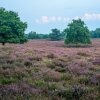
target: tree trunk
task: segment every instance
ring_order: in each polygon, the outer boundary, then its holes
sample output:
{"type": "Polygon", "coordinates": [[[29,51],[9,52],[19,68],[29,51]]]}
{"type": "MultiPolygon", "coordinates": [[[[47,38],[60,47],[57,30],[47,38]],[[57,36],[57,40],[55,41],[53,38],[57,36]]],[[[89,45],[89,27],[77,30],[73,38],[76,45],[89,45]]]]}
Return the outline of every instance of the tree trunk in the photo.
{"type": "Polygon", "coordinates": [[[5,42],[2,42],[2,45],[5,45],[5,42]]]}

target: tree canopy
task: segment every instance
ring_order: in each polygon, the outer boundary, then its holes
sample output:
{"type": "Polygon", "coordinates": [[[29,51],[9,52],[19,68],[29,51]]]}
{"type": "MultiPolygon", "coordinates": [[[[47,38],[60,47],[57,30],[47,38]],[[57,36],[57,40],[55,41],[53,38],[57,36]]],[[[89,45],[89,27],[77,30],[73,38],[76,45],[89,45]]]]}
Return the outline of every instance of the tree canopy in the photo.
{"type": "Polygon", "coordinates": [[[95,31],[91,31],[92,38],[100,38],[100,28],[97,28],[95,31]]]}
{"type": "Polygon", "coordinates": [[[52,31],[49,35],[50,40],[55,41],[61,40],[62,39],[62,35],[60,31],[61,30],[59,30],[55,28],[55,29],[50,30],[52,31]]]}
{"type": "Polygon", "coordinates": [[[49,35],[47,34],[39,34],[33,31],[32,31],[28,33],[27,36],[28,39],[45,39],[49,38],[49,35]]]}
{"type": "Polygon", "coordinates": [[[86,44],[90,44],[91,42],[90,37],[90,33],[87,27],[84,22],[85,21],[83,21],[80,19],[76,20],[74,20],[70,23],[69,23],[67,28],[64,30],[64,33],[66,33],[65,43],[68,44],[79,44],[77,43],[86,44]]]}
{"type": "Polygon", "coordinates": [[[0,8],[0,42],[4,44],[8,42],[9,43],[22,43],[26,41],[27,40],[24,35],[25,30],[27,27],[27,26],[26,22],[22,22],[20,19],[20,18],[17,13],[12,11],[8,11],[3,8],[0,8]]]}

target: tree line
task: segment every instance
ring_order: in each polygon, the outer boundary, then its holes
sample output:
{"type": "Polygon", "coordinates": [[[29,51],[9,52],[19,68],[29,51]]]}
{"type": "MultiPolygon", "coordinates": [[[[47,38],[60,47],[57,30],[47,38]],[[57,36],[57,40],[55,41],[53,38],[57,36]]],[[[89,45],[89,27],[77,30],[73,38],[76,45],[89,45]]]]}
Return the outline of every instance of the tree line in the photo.
{"type": "Polygon", "coordinates": [[[8,11],[4,8],[0,8],[0,44],[1,42],[4,46],[5,43],[23,43],[28,41],[28,39],[48,39],[54,41],[65,40],[65,44],[75,44],[79,43],[86,44],[90,44],[91,42],[91,37],[94,38],[100,38],[100,28],[98,28],[94,31],[89,31],[89,30],[85,23],[81,19],[73,20],[71,21],[73,22],[69,23],[67,27],[62,31],[60,31],[60,30],[56,28],[51,30],[51,33],[47,34],[39,34],[33,31],[32,31],[27,34],[25,34],[25,31],[27,27],[27,23],[21,21],[19,15],[18,17],[18,13],[12,11],[8,11]]]}
{"type": "MultiPolygon", "coordinates": [[[[54,41],[64,40],[66,36],[66,32],[67,33],[66,31],[65,33],[66,29],[63,31],[58,30],[60,29],[54,28],[56,29],[51,29],[51,33],[47,34],[40,34],[33,31],[32,31],[27,34],[24,35],[28,38],[26,39],[48,39],[54,41]]],[[[91,31],[90,32],[90,38],[100,38],[100,28],[95,29],[97,30],[91,31]]],[[[78,33],[78,35],[79,35],[79,34],[78,33]]]]}

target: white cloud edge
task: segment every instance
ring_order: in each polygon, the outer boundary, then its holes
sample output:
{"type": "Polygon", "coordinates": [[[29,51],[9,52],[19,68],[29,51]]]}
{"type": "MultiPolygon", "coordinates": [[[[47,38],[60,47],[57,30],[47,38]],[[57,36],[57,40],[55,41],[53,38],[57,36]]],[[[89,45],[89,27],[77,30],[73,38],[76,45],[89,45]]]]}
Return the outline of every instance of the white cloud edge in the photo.
{"type": "Polygon", "coordinates": [[[38,19],[35,20],[36,23],[41,24],[55,23],[62,22],[63,23],[67,23],[71,21],[73,19],[79,19],[80,18],[85,21],[86,19],[86,21],[91,20],[100,20],[100,13],[86,13],[82,16],[77,16],[70,18],[72,17],[68,17],[54,16],[42,16],[38,19]]]}

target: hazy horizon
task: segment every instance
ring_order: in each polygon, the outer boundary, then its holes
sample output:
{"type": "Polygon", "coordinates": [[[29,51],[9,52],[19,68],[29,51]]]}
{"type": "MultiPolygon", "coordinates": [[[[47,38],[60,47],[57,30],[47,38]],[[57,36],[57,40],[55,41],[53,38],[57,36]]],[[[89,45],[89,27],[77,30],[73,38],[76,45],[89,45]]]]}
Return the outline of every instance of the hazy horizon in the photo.
{"type": "Polygon", "coordinates": [[[93,30],[99,27],[100,27],[100,9],[99,0],[92,0],[92,3],[91,0],[83,0],[85,1],[79,0],[55,0],[47,1],[49,0],[44,0],[38,1],[40,0],[35,1],[31,0],[26,1],[24,0],[0,0],[0,7],[3,7],[7,9],[5,10],[12,10],[18,13],[22,21],[24,21],[28,23],[28,27],[26,33],[30,32],[31,31],[35,31],[39,33],[41,33],[48,34],[52,28],[57,28],[61,30],[65,29],[66,28],[68,23],[73,19],[81,18],[81,19],[85,21],[86,24],[90,30],[93,30]]]}

